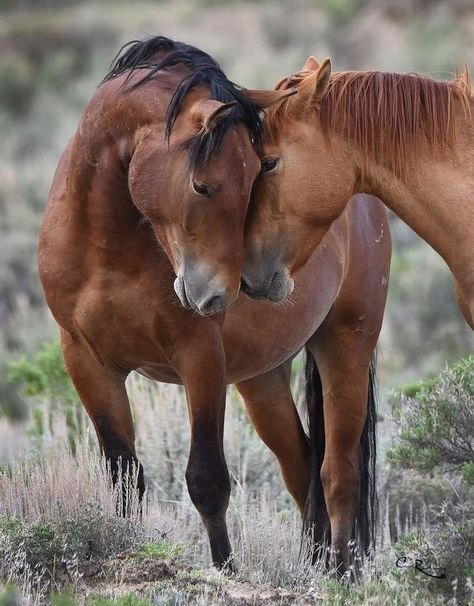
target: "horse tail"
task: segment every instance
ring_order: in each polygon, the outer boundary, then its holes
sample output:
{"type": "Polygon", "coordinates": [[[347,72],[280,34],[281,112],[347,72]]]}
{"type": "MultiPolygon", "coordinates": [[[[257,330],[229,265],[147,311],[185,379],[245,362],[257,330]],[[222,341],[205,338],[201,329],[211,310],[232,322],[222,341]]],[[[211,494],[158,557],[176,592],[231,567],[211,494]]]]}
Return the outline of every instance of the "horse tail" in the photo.
{"type": "Polygon", "coordinates": [[[360,441],[359,472],[359,498],[356,516],[355,538],[363,553],[368,554],[375,543],[378,509],[378,504],[376,486],[376,451],[377,391],[376,368],[376,356],[374,352],[369,367],[369,374],[367,408],[367,415],[360,441]]]}
{"type": "MultiPolygon", "coordinates": [[[[304,513],[303,531],[312,541],[315,547],[314,558],[331,543],[331,531],[320,473],[325,451],[324,414],[322,385],[320,375],[314,357],[310,351],[306,349],[305,382],[305,395],[309,426],[310,462],[310,485],[304,513]]],[[[360,441],[359,470],[359,496],[353,537],[364,553],[368,553],[374,542],[377,510],[375,475],[376,471],[376,399],[375,356],[373,356],[369,369],[367,415],[360,441]]]]}
{"type": "MultiPolygon", "coordinates": [[[[306,348],[305,379],[305,396],[309,429],[310,467],[310,484],[303,519],[303,530],[308,536],[316,549],[330,545],[331,533],[329,521],[320,474],[324,456],[325,448],[324,418],[323,397],[321,378],[313,354],[306,348]]],[[[315,552],[315,556],[319,555],[315,552]]]]}

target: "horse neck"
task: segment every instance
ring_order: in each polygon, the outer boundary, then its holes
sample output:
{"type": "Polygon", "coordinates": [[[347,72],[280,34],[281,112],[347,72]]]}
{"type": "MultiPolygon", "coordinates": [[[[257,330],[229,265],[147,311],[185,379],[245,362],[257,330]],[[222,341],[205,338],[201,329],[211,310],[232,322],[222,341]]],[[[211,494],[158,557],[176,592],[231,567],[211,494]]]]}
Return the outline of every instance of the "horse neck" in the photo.
{"type": "Polygon", "coordinates": [[[419,235],[433,247],[447,263],[455,277],[461,290],[470,292],[474,298],[474,258],[472,254],[472,235],[474,231],[474,151],[472,147],[474,132],[472,119],[463,115],[461,108],[457,118],[457,130],[459,134],[455,147],[452,151],[446,151],[442,158],[434,158],[421,155],[403,178],[397,176],[393,171],[371,161],[365,168],[364,183],[359,182],[355,189],[378,197],[419,235]]]}
{"type": "MultiPolygon", "coordinates": [[[[124,242],[124,235],[133,233],[141,217],[131,198],[128,186],[128,165],[142,134],[150,127],[150,117],[144,93],[141,89],[118,98],[114,104],[110,90],[100,91],[86,109],[82,117],[70,150],[67,191],[71,211],[75,225],[81,225],[83,231],[87,231],[88,239],[104,249],[120,248],[124,242]]],[[[104,88],[113,88],[114,82],[106,84],[104,88]]],[[[158,110],[156,118],[159,128],[160,114],[158,110]]]]}

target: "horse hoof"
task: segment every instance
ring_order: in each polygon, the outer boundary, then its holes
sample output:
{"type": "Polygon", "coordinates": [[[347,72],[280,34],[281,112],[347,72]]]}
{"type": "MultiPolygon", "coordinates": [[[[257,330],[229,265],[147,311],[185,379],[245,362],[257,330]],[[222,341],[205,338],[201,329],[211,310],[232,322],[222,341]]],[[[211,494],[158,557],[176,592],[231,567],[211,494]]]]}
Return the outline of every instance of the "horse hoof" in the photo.
{"type": "Polygon", "coordinates": [[[221,571],[228,576],[231,576],[236,574],[237,572],[237,568],[236,568],[233,556],[232,555],[224,561],[223,562],[215,563],[215,566],[221,571]]]}

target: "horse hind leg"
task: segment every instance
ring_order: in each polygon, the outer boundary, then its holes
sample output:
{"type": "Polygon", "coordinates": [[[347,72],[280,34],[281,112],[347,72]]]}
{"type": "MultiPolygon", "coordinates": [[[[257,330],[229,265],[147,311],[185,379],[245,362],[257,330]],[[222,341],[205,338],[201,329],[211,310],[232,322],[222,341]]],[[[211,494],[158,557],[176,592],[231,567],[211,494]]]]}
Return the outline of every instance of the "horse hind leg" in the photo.
{"type": "Polygon", "coordinates": [[[248,412],[257,433],[278,459],[284,481],[288,490],[295,500],[303,516],[310,480],[308,440],[304,432],[290,389],[290,381],[291,361],[269,372],[246,381],[240,382],[236,386],[243,398],[248,412]]]}
{"type": "Polygon", "coordinates": [[[114,484],[121,480],[123,493],[122,502],[122,514],[129,514],[129,503],[130,476],[136,469],[137,477],[137,485],[131,488],[138,490],[138,498],[141,503],[145,490],[143,469],[137,458],[135,450],[135,436],[129,402],[125,386],[126,375],[101,365],[80,341],[63,331],[61,340],[64,357],[67,369],[82,402],[95,427],[101,449],[110,465],[114,484]],[[129,477],[128,486],[126,481],[129,477]]]}
{"type": "Polygon", "coordinates": [[[373,414],[369,417],[370,424],[366,424],[368,407],[370,358],[374,344],[361,345],[351,331],[335,332],[328,338],[314,339],[309,347],[315,358],[320,377],[323,397],[324,438],[324,455],[320,471],[320,478],[330,525],[330,540],[331,544],[330,565],[340,577],[349,570],[351,561],[349,547],[357,526],[359,547],[366,551],[373,540],[375,497],[372,474],[374,470],[370,445],[375,443],[375,434],[368,431],[368,426],[374,426],[373,414]]]}

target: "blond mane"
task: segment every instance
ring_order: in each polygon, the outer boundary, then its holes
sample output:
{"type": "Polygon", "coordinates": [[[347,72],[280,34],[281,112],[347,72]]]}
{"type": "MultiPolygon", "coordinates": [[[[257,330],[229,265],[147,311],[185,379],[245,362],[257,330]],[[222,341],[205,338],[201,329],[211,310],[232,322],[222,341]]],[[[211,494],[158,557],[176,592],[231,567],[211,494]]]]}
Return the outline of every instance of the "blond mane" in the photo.
{"type": "MultiPolygon", "coordinates": [[[[415,73],[403,74],[380,72],[341,72],[332,74],[328,89],[320,104],[319,111],[320,122],[327,141],[334,132],[342,134],[362,152],[363,162],[372,159],[384,164],[389,164],[396,174],[403,175],[414,165],[420,153],[428,152],[435,156],[441,155],[448,149],[452,149],[456,139],[455,102],[459,101],[466,114],[470,115],[471,91],[469,75],[466,68],[463,73],[457,74],[451,82],[439,81],[415,73]]],[[[285,121],[286,116],[290,115],[289,104],[298,98],[296,94],[269,114],[267,127],[270,133],[285,121]]],[[[300,72],[281,81],[277,87],[284,88],[298,85],[308,76],[308,72],[300,72]]]]}

